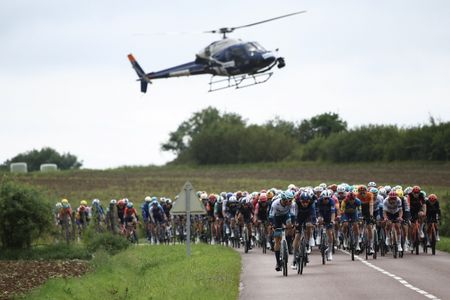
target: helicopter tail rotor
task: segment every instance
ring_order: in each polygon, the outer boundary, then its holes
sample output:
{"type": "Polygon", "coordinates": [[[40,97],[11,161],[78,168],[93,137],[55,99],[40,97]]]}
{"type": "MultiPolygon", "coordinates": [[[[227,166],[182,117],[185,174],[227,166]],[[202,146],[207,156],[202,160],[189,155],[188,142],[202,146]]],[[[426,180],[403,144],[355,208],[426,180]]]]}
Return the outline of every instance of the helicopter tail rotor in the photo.
{"type": "Polygon", "coordinates": [[[146,93],[148,84],[150,83],[151,84],[152,83],[144,71],[138,63],[132,54],[130,54],[129,53],[128,58],[133,68],[136,72],[139,78],[138,80],[141,82],[141,91],[142,93],[146,93]]]}

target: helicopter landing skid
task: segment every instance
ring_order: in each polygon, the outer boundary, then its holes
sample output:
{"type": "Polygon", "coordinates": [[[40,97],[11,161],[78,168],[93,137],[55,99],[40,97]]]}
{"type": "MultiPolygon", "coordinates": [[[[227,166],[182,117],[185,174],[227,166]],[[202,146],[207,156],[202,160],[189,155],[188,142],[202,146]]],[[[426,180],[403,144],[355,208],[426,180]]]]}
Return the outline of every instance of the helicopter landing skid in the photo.
{"type": "Polygon", "coordinates": [[[213,81],[214,76],[212,76],[209,84],[210,88],[208,92],[211,92],[234,87],[237,89],[252,86],[258,84],[264,83],[270,79],[274,72],[263,73],[258,73],[249,75],[247,74],[240,76],[228,76],[228,78],[219,80],[213,81]]]}

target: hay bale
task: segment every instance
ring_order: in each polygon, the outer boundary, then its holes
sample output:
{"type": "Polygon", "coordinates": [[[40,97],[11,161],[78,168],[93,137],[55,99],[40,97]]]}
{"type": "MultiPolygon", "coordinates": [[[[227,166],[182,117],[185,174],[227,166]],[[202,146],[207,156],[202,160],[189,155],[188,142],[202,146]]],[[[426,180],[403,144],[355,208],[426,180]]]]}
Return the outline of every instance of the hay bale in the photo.
{"type": "Polygon", "coordinates": [[[45,164],[41,164],[40,167],[40,171],[43,172],[50,172],[57,171],[58,169],[56,164],[51,163],[47,163],[45,164]]]}
{"type": "Polygon", "coordinates": [[[28,172],[27,167],[27,163],[23,162],[15,162],[10,164],[10,172],[13,173],[26,173],[28,172]]]}

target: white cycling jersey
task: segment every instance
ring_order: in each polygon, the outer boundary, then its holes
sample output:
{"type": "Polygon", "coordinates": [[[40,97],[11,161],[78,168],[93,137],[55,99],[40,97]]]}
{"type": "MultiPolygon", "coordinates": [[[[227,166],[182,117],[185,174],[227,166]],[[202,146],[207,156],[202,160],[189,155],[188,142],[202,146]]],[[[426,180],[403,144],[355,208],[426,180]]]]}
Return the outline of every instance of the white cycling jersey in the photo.
{"type": "Polygon", "coordinates": [[[272,203],[271,208],[269,214],[270,217],[286,215],[290,213],[291,207],[290,201],[289,204],[285,206],[284,207],[281,203],[281,198],[278,198],[272,203]]]}
{"type": "Polygon", "coordinates": [[[393,202],[390,201],[389,198],[386,198],[383,203],[383,211],[388,212],[386,213],[394,214],[398,212],[402,209],[402,202],[400,198],[398,196],[397,199],[393,202]]]}

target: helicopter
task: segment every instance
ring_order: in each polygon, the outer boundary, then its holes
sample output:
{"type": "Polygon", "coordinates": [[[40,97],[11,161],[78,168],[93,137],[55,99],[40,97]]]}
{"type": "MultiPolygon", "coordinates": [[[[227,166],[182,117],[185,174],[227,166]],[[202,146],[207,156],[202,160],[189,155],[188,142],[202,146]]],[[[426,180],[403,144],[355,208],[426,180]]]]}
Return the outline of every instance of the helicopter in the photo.
{"type": "Polygon", "coordinates": [[[277,55],[278,49],[274,51],[268,51],[255,41],[248,42],[237,39],[228,38],[227,34],[234,32],[234,30],[252,26],[307,12],[303,10],[245,25],[233,27],[223,27],[217,30],[204,31],[204,33],[218,33],[222,35],[222,39],[213,42],[196,54],[195,60],[190,62],[155,72],[146,73],[138,63],[132,54],[128,54],[128,59],[139,77],[141,92],[146,93],[148,85],[155,79],[208,74],[212,74],[209,84],[209,92],[230,88],[242,88],[266,82],[270,79],[273,74],[270,70],[274,67],[283,68],[286,64],[284,58],[277,55]],[[215,76],[223,76],[228,78],[215,80],[215,76]]]}

